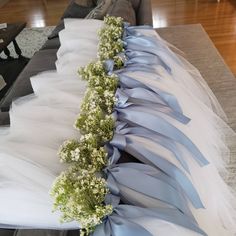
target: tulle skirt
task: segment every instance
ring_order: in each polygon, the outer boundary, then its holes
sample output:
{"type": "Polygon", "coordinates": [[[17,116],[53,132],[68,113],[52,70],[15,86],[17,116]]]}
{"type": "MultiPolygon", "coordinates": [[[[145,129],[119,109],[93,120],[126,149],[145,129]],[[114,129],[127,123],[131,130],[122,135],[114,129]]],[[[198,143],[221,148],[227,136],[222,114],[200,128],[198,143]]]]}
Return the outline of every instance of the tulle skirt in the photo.
{"type": "MultiPolygon", "coordinates": [[[[72,46],[69,50],[66,43],[71,36],[73,25],[70,25],[70,31],[65,29],[66,33],[60,32],[62,45],[58,53],[58,60],[55,65],[60,65],[58,71],[50,71],[41,73],[31,78],[31,84],[35,93],[18,99],[13,102],[10,111],[10,127],[1,128],[0,133],[0,169],[1,175],[0,192],[0,221],[2,225],[6,225],[13,228],[39,228],[68,229],[79,228],[78,222],[64,223],[60,223],[60,213],[56,212],[52,212],[53,204],[49,192],[55,179],[67,166],[60,162],[57,153],[60,146],[66,139],[79,139],[80,135],[73,125],[79,113],[82,99],[86,90],[86,83],[79,78],[77,72],[78,67],[85,65],[96,58],[97,46],[97,40],[88,41],[96,35],[102,21],[87,21],[86,27],[91,23],[91,34],[88,34],[86,28],[81,27],[77,34],[85,36],[78,42],[68,44],[72,46]],[[74,67],[74,73],[70,73],[72,67],[74,67]],[[70,58],[70,52],[74,52],[74,54],[70,58]],[[79,51],[83,48],[85,53],[79,51]],[[60,70],[62,66],[65,70],[60,70]]],[[[67,21],[65,21],[65,26],[67,29],[67,21]]]]}
{"type": "MultiPolygon", "coordinates": [[[[0,171],[1,175],[0,190],[0,223],[14,227],[43,228],[54,228],[58,229],[67,228],[79,228],[79,224],[75,222],[61,224],[59,220],[60,214],[56,212],[52,213],[52,202],[49,193],[52,184],[56,177],[66,168],[65,164],[60,163],[57,154],[58,147],[66,140],[80,137],[79,132],[73,128],[73,124],[80,110],[80,106],[86,89],[86,82],[81,80],[77,73],[78,68],[96,59],[98,41],[97,32],[103,25],[103,21],[66,19],[65,28],[60,34],[61,46],[57,54],[58,59],[56,63],[57,71],[44,72],[31,78],[34,94],[18,99],[13,102],[10,112],[11,127],[0,129],[0,171]]],[[[161,44],[164,49],[160,51],[159,58],[172,69],[170,74],[160,65],[155,66],[155,73],[137,71],[133,72],[127,72],[127,75],[153,89],[157,88],[174,95],[177,99],[185,115],[191,119],[187,126],[164,114],[162,117],[189,137],[211,164],[201,167],[192,159],[191,154],[182,147],[182,155],[189,166],[190,174],[183,169],[181,165],[156,143],[151,141],[146,145],[160,152],[169,161],[185,172],[199,193],[205,209],[196,209],[189,204],[190,208],[200,227],[210,236],[234,236],[236,232],[236,220],[235,207],[236,201],[231,189],[225,184],[219,175],[219,171],[226,172],[225,165],[229,159],[230,151],[228,147],[228,141],[235,138],[235,133],[225,124],[226,117],[217,100],[198,71],[183,58],[170,50],[169,45],[156,34],[154,30],[148,30],[142,29],[140,33],[153,37],[161,44]]],[[[133,221],[141,225],[149,231],[152,235],[195,236],[199,234],[169,222],[150,217],[132,219],[133,221]]],[[[123,192],[127,197],[136,198],[137,204],[145,206],[145,196],[135,196],[131,190],[123,188],[123,192]]],[[[136,137],[137,144],[144,145],[143,137],[136,137]]],[[[149,207],[155,207],[155,201],[150,201],[154,203],[149,207]]]]}

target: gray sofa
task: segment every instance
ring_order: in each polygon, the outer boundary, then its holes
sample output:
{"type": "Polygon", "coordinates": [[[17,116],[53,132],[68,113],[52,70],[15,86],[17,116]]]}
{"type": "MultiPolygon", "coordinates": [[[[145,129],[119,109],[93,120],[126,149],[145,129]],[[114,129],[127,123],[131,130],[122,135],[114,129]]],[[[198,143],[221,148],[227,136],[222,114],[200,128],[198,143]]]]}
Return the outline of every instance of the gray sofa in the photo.
{"type": "MultiPolygon", "coordinates": [[[[6,125],[10,124],[9,114],[8,111],[13,100],[20,97],[30,94],[33,92],[30,82],[30,77],[31,77],[41,72],[55,69],[56,53],[60,46],[59,37],[55,37],[48,40],[42,48],[42,49],[35,53],[35,54],[13,84],[12,88],[10,89],[0,103],[1,112],[0,113],[0,125],[6,125]]],[[[5,229],[0,229],[0,236],[79,236],[79,230],[70,231],[44,230],[18,230],[13,229],[9,230],[5,229]]],[[[130,0],[135,13],[136,25],[152,25],[152,17],[151,0],[130,0]]]]}
{"type": "MultiPolygon", "coordinates": [[[[12,87],[1,101],[0,106],[2,113],[0,116],[0,124],[4,124],[4,125],[9,123],[9,119],[7,111],[8,111],[12,101],[17,98],[23,96],[30,94],[33,92],[30,82],[30,77],[34,76],[40,72],[48,70],[55,70],[56,53],[60,45],[59,39],[60,38],[56,37],[48,40],[47,41],[42,48],[42,49],[35,53],[35,54],[28,64],[20,74],[14,83],[12,87]]],[[[147,24],[152,26],[152,13],[151,4],[150,0],[130,0],[132,4],[135,13],[136,23],[138,25],[147,24]]],[[[116,15],[115,11],[113,15],[116,15]]]]}

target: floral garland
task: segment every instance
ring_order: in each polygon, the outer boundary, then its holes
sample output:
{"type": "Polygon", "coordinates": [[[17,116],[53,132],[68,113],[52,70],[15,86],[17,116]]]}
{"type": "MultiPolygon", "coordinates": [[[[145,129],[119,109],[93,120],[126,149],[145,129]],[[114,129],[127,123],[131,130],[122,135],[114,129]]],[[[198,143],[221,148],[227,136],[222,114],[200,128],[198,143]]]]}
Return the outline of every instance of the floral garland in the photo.
{"type": "Polygon", "coordinates": [[[78,221],[81,225],[81,235],[88,235],[94,231],[97,225],[99,225],[106,216],[111,214],[113,210],[111,205],[105,205],[105,198],[109,191],[105,180],[101,175],[101,171],[108,165],[108,154],[104,146],[106,142],[110,141],[113,137],[115,123],[112,114],[116,100],[115,95],[118,85],[118,77],[114,74],[108,74],[104,65],[105,60],[113,59],[115,68],[121,68],[123,65],[123,61],[119,54],[124,51],[124,47],[122,39],[123,35],[123,19],[119,17],[112,17],[108,16],[104,18],[104,26],[99,33],[99,46],[98,55],[99,59],[97,62],[93,62],[79,70],[80,77],[88,82],[88,87],[81,108],[81,112],[75,123],[75,128],[79,130],[82,136],[79,140],[68,140],[61,146],[58,154],[61,162],[69,163],[72,165],[56,179],[51,191],[51,194],[54,199],[54,210],[60,210],[62,214],[61,222],[78,221]]]}

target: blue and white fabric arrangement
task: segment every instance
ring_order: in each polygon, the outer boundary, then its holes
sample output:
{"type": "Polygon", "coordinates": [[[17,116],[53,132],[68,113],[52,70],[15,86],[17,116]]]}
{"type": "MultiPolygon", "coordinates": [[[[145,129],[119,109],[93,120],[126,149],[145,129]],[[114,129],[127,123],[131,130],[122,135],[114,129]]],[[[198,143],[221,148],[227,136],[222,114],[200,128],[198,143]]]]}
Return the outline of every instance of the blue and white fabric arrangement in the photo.
{"type": "Polygon", "coordinates": [[[99,60],[79,69],[80,76],[89,84],[75,126],[82,135],[80,140],[68,140],[61,147],[59,154],[62,161],[70,164],[69,168],[59,176],[55,182],[51,193],[55,200],[54,205],[56,210],[60,210],[64,221],[78,221],[81,226],[81,234],[97,236],[111,236],[191,235],[233,235],[236,231],[235,211],[232,207],[231,203],[234,198],[229,189],[218,174],[217,169],[222,170],[224,166],[221,156],[222,150],[227,151],[224,141],[225,136],[234,134],[227,126],[212,110],[216,110],[220,116],[225,117],[217,101],[197,70],[189,65],[183,58],[173,53],[152,28],[147,26],[131,27],[120,18],[106,17],[102,28],[99,34],[99,47],[98,52],[99,60]],[[130,155],[123,163],[120,153],[124,151],[130,155]],[[218,128],[224,128],[223,134],[218,128]]]}

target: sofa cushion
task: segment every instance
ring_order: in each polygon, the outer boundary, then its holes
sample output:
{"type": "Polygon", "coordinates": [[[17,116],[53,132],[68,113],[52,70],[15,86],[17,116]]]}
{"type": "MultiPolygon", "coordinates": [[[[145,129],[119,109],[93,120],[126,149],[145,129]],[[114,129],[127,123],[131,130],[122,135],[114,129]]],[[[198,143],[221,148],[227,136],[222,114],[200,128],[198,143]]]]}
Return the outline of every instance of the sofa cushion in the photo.
{"type": "MultiPolygon", "coordinates": [[[[137,11],[136,12],[136,17],[137,25],[153,25],[152,14],[151,0],[140,0],[139,6],[137,11]]],[[[132,1],[134,0],[130,0],[132,1]]]]}
{"type": "MultiPolygon", "coordinates": [[[[48,39],[52,39],[58,37],[58,33],[62,30],[64,29],[64,23],[63,19],[68,18],[82,18],[86,17],[89,13],[94,7],[92,6],[82,6],[77,3],[77,1],[74,2],[72,1],[67,8],[64,13],[62,17],[61,16],[61,20],[52,32],[48,37],[48,39]]],[[[78,2],[80,2],[79,0],[78,2]]]]}
{"type": "Polygon", "coordinates": [[[16,99],[16,98],[30,94],[33,92],[32,87],[30,81],[30,77],[31,77],[41,72],[49,70],[55,70],[55,62],[57,58],[56,55],[57,49],[49,49],[47,50],[41,50],[34,55],[33,57],[18,77],[11,88],[9,90],[6,95],[2,100],[0,106],[0,107],[5,109],[11,105],[12,100],[16,99]]]}
{"type": "MultiPolygon", "coordinates": [[[[9,113],[7,112],[0,112],[0,126],[6,126],[10,124],[10,120],[9,113]]],[[[0,230],[0,235],[3,236],[1,235],[5,236],[9,236],[13,235],[14,231],[12,230],[0,230]]]]}
{"type": "Polygon", "coordinates": [[[132,25],[136,25],[136,18],[135,11],[130,0],[117,0],[115,1],[114,1],[110,8],[108,10],[107,14],[111,16],[117,16],[122,17],[125,21],[130,23],[132,25]]]}
{"type": "Polygon", "coordinates": [[[139,9],[141,0],[130,0],[135,11],[137,12],[139,9]]]}
{"type": "Polygon", "coordinates": [[[58,33],[62,30],[64,29],[64,22],[65,21],[61,20],[60,21],[53,31],[52,32],[48,37],[49,40],[50,38],[50,40],[58,37],[58,33]]]}
{"type": "Polygon", "coordinates": [[[76,3],[77,2],[72,2],[67,8],[64,13],[62,17],[61,18],[61,19],[70,18],[82,18],[86,17],[91,10],[94,9],[94,6],[89,6],[91,7],[86,6],[82,6],[76,3]]]}
{"type": "Polygon", "coordinates": [[[45,50],[50,49],[59,49],[60,45],[60,42],[59,37],[55,37],[55,38],[47,40],[43,46],[42,48],[43,50],[47,49],[45,50]]]}
{"type": "Polygon", "coordinates": [[[16,230],[1,229],[0,231],[0,235],[3,236],[13,236],[14,235],[14,231],[16,230]]]}
{"type": "Polygon", "coordinates": [[[56,230],[51,230],[31,229],[25,230],[21,229],[23,230],[17,230],[14,236],[65,236],[67,235],[67,231],[66,231],[60,230],[62,231],[56,230]]]}
{"type": "Polygon", "coordinates": [[[2,60],[2,62],[0,58],[0,76],[1,74],[6,82],[6,86],[0,90],[0,101],[6,94],[13,84],[17,78],[19,74],[20,74],[27,64],[29,60],[26,58],[22,58],[19,60],[2,60]]]}
{"type": "Polygon", "coordinates": [[[81,6],[90,7],[95,7],[96,5],[94,1],[95,0],[74,0],[75,3],[81,6]]]}
{"type": "Polygon", "coordinates": [[[98,5],[84,18],[89,19],[98,19],[103,20],[104,17],[108,12],[109,7],[112,5],[112,0],[100,0],[98,3],[98,5]]]}
{"type": "MultiPolygon", "coordinates": [[[[35,229],[29,230],[19,229],[18,231],[17,229],[14,235],[15,236],[80,236],[80,234],[79,230],[67,230],[69,231],[63,230],[55,230],[39,229],[33,230],[35,229]]],[[[5,236],[9,236],[7,235],[2,235],[5,236]]],[[[2,236],[1,233],[0,235],[2,236]]]]}

